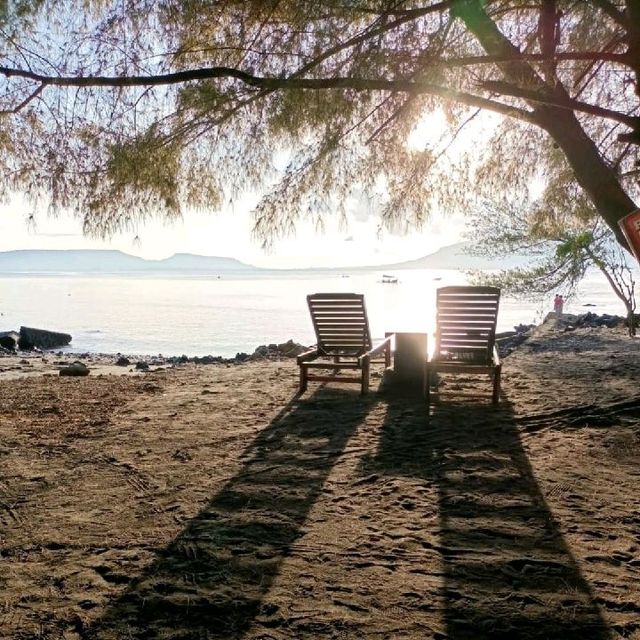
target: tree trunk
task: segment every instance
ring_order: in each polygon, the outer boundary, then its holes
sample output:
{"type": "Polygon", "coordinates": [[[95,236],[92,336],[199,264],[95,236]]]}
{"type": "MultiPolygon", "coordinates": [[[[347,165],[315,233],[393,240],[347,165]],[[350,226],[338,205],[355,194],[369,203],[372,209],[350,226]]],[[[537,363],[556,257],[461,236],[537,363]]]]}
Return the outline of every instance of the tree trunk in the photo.
{"type": "Polygon", "coordinates": [[[573,112],[555,107],[538,106],[535,111],[539,125],[546,130],[562,150],[575,175],[577,181],[590,198],[602,218],[611,229],[622,246],[628,249],[628,244],[617,222],[638,207],[622,187],[615,173],[603,159],[594,143],[583,130],[573,112]]]}
{"type": "Polygon", "coordinates": [[[628,332],[630,337],[636,337],[636,332],[635,315],[633,307],[631,305],[627,305],[627,316],[628,332]]]}
{"type": "MultiPolygon", "coordinates": [[[[611,229],[622,246],[628,249],[627,241],[618,225],[618,221],[638,207],[625,191],[615,173],[600,154],[595,144],[583,129],[573,111],[543,104],[538,101],[529,103],[533,110],[535,122],[548,133],[562,150],[580,185],[588,195],[601,217],[611,229]]],[[[452,10],[455,16],[460,18],[474,35],[488,54],[508,58],[508,62],[498,64],[506,80],[517,86],[535,90],[542,99],[546,94],[552,102],[568,96],[562,85],[550,88],[527,62],[517,58],[520,52],[504,35],[485,11],[481,0],[458,0],[452,10]]],[[[629,3],[635,5],[639,0],[629,3]]]]}
{"type": "Polygon", "coordinates": [[[616,295],[624,304],[627,314],[627,322],[629,335],[633,338],[636,334],[635,319],[634,283],[630,288],[628,297],[625,295],[622,289],[616,282],[609,272],[604,262],[599,258],[587,247],[586,253],[596,266],[604,275],[616,295]]]}
{"type": "Polygon", "coordinates": [[[627,0],[626,7],[626,15],[629,26],[626,40],[628,48],[628,54],[630,58],[631,64],[636,76],[636,81],[635,92],[640,98],[640,0],[627,0]]]}

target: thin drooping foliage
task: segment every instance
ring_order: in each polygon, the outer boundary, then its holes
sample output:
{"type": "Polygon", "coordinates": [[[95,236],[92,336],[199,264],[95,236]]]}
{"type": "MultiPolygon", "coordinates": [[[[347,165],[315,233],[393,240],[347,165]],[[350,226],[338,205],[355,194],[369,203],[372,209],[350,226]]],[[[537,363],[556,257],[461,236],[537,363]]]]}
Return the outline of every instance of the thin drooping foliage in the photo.
{"type": "Polygon", "coordinates": [[[474,272],[473,277],[478,284],[500,287],[505,293],[527,299],[541,299],[551,292],[561,292],[567,297],[574,296],[577,287],[589,270],[595,268],[602,273],[614,293],[624,305],[630,336],[636,335],[636,304],[635,291],[636,277],[629,257],[617,242],[611,230],[599,219],[590,203],[575,185],[560,182],[548,187],[545,196],[535,201],[519,202],[517,207],[504,204],[497,205],[488,202],[470,219],[470,233],[473,237],[472,251],[476,254],[497,257],[511,255],[528,256],[527,264],[495,272],[474,272]]]}
{"type": "Polygon", "coordinates": [[[435,207],[452,210],[472,207],[477,197],[511,198],[533,179],[548,180],[569,169],[601,219],[621,239],[616,222],[636,207],[640,161],[640,0],[447,0],[320,0],[311,3],[288,0],[83,0],[24,0],[8,4],[0,17],[0,169],[2,194],[20,191],[56,212],[67,208],[83,219],[86,232],[104,236],[152,216],[177,217],[187,206],[214,210],[247,190],[263,194],[256,208],[256,231],[264,240],[292,230],[300,219],[342,212],[348,194],[376,191],[384,225],[420,225],[435,207]],[[407,145],[408,136],[420,125],[430,129],[428,113],[444,113],[448,126],[441,132],[429,131],[428,144],[407,145]],[[483,113],[500,115],[500,122],[476,126],[483,113]]]}

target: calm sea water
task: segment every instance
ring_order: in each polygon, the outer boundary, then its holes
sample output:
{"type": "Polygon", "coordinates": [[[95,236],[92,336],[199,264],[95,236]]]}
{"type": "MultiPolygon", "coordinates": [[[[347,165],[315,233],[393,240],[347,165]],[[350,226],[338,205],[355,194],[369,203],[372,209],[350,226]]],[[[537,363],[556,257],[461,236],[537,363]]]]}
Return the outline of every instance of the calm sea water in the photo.
{"type": "MultiPolygon", "coordinates": [[[[382,337],[386,331],[433,331],[435,290],[440,286],[466,283],[465,274],[454,270],[407,270],[397,272],[398,284],[381,284],[382,272],[368,271],[337,273],[303,271],[261,274],[224,275],[220,279],[208,277],[90,277],[75,275],[38,276],[22,275],[0,277],[0,331],[17,329],[22,325],[62,331],[73,335],[71,351],[80,352],[180,355],[219,355],[230,357],[241,351],[252,352],[257,345],[290,340],[311,345],[314,340],[305,297],[308,293],[345,291],[365,293],[373,337],[382,337]]],[[[565,305],[565,312],[576,313],[588,311],[623,314],[623,308],[600,274],[592,274],[584,280],[578,298],[565,305]],[[596,307],[584,308],[588,302],[596,307]]],[[[537,322],[552,307],[551,298],[540,304],[502,298],[497,330],[509,330],[516,324],[537,322]]]]}

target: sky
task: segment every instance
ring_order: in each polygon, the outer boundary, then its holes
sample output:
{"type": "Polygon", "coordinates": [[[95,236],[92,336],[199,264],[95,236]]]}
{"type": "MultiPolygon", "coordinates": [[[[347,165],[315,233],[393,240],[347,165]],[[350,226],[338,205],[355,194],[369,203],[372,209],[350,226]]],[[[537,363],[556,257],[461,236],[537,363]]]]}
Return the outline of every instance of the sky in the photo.
{"type": "MultiPolygon", "coordinates": [[[[346,225],[339,224],[338,217],[326,220],[324,230],[320,231],[310,223],[300,222],[294,236],[278,241],[267,251],[252,234],[253,223],[251,210],[257,198],[249,194],[234,205],[219,211],[203,212],[187,211],[182,220],[169,223],[153,220],[131,232],[116,235],[105,241],[83,236],[80,221],[67,214],[54,218],[35,210],[17,194],[11,202],[0,207],[0,251],[27,249],[112,249],[149,259],[162,259],[177,253],[232,257],[257,266],[271,268],[337,267],[344,266],[387,264],[419,258],[463,239],[464,221],[460,215],[436,213],[424,227],[403,235],[379,229],[379,219],[363,202],[353,201],[346,208],[349,213],[346,225]],[[35,224],[28,223],[30,214],[35,214],[35,224]]],[[[417,149],[440,145],[447,130],[444,115],[436,111],[425,115],[408,138],[407,146],[417,149]]],[[[447,153],[455,153],[465,149],[474,139],[484,138],[497,121],[486,115],[467,128],[447,153]]]]}
{"type": "Polygon", "coordinates": [[[80,222],[67,215],[54,218],[42,212],[35,212],[35,224],[30,224],[28,218],[33,211],[18,197],[12,202],[0,207],[0,251],[27,249],[112,249],[149,259],[160,259],[179,253],[233,257],[256,266],[276,268],[326,266],[345,266],[392,263],[421,257],[460,240],[463,227],[463,221],[453,216],[437,216],[425,227],[405,235],[392,234],[378,229],[379,221],[373,216],[351,215],[346,227],[339,224],[337,219],[328,219],[323,233],[305,222],[298,225],[295,236],[278,241],[268,250],[263,249],[259,240],[252,236],[253,223],[249,203],[240,203],[234,208],[216,212],[187,212],[182,220],[170,223],[154,220],[139,228],[137,234],[130,232],[117,235],[108,240],[99,240],[83,236],[80,222]]]}

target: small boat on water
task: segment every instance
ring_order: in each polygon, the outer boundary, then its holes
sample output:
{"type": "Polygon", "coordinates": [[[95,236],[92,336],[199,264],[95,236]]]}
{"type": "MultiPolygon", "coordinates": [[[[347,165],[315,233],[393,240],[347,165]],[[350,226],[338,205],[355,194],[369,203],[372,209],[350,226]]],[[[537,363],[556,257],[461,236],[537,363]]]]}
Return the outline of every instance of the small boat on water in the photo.
{"type": "Polygon", "coordinates": [[[396,276],[383,274],[382,278],[381,283],[387,283],[396,284],[398,283],[398,279],[396,276]]]}

